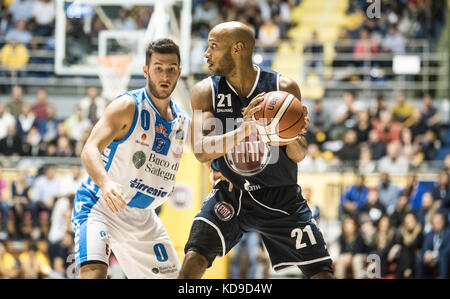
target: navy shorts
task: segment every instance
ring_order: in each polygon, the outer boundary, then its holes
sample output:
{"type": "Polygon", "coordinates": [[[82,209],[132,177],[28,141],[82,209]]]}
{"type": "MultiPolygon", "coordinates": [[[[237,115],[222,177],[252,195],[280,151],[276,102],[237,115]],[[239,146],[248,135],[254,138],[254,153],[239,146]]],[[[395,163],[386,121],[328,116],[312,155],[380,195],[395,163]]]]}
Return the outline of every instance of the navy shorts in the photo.
{"type": "Polygon", "coordinates": [[[196,251],[205,256],[211,264],[216,255],[223,256],[229,252],[239,241],[244,233],[248,231],[255,231],[260,233],[262,241],[267,250],[273,267],[275,271],[291,266],[299,266],[305,275],[309,277],[317,273],[325,271],[332,272],[331,265],[331,259],[321,232],[314,221],[310,210],[301,194],[301,188],[296,185],[290,186],[266,188],[250,192],[233,188],[232,192],[228,192],[228,182],[220,181],[215,186],[203,204],[201,210],[195,218],[188,241],[185,248],[185,252],[192,250],[196,251]]]}

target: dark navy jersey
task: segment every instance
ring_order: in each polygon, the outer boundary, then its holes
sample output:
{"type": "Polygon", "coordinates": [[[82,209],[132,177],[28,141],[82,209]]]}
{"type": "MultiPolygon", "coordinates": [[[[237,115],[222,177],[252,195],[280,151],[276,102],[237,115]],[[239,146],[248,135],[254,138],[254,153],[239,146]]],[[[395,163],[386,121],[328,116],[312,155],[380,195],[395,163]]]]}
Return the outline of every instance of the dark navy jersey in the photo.
{"type": "MultiPolygon", "coordinates": [[[[249,136],[224,156],[213,160],[211,165],[214,170],[219,171],[229,180],[233,183],[234,187],[250,191],[254,191],[266,187],[297,185],[297,164],[287,157],[286,150],[286,146],[269,146],[263,143],[255,133],[249,136]]],[[[210,81],[212,89],[213,112],[216,119],[216,135],[223,134],[238,128],[242,121],[242,111],[250,102],[254,97],[262,92],[279,91],[279,81],[280,75],[274,71],[257,67],[258,71],[257,77],[254,85],[249,94],[245,97],[240,97],[236,92],[228,81],[224,77],[216,76],[210,76],[210,81]]]]}

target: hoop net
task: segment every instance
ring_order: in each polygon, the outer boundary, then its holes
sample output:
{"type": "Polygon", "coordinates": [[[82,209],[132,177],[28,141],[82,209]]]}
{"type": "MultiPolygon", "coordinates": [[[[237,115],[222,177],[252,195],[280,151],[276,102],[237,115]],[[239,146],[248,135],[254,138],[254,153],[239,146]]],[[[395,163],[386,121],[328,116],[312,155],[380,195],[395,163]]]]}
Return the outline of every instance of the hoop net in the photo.
{"type": "Polygon", "coordinates": [[[103,90],[102,92],[102,96],[109,100],[113,99],[127,91],[128,84],[131,76],[130,68],[131,62],[131,58],[124,56],[107,56],[103,57],[98,57],[96,63],[97,61],[97,72],[101,82],[103,90]]]}

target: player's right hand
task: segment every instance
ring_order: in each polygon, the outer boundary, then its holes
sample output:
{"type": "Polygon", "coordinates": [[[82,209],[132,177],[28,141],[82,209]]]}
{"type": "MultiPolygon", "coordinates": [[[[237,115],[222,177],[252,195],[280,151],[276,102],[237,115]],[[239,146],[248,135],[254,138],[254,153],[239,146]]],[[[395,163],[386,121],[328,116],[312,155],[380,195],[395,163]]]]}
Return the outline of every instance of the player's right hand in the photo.
{"type": "Polygon", "coordinates": [[[244,110],[242,114],[243,120],[243,124],[245,129],[246,135],[247,136],[251,133],[251,129],[256,122],[253,116],[257,111],[261,110],[261,106],[259,104],[264,100],[265,92],[262,92],[253,98],[244,110]]]}
{"type": "Polygon", "coordinates": [[[126,206],[126,203],[123,197],[123,193],[121,189],[121,185],[115,182],[111,181],[110,181],[103,185],[102,188],[102,197],[105,202],[106,203],[109,210],[113,213],[117,213],[121,210],[126,206]]]}

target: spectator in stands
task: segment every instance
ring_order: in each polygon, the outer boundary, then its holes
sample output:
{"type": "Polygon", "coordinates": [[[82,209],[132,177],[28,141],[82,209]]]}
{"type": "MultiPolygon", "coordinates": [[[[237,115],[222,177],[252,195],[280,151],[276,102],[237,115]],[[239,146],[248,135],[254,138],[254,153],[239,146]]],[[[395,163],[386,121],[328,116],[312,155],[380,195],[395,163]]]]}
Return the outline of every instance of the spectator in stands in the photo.
{"type": "Polygon", "coordinates": [[[259,29],[258,38],[258,43],[262,46],[265,53],[274,53],[279,44],[281,40],[281,35],[279,26],[271,19],[266,19],[259,29]]]}
{"type": "Polygon", "coordinates": [[[421,148],[418,142],[413,142],[413,138],[411,130],[407,127],[402,127],[400,135],[401,151],[400,155],[403,156],[410,161],[411,161],[415,158],[416,154],[420,152],[421,148]]]}
{"type": "Polygon", "coordinates": [[[51,214],[55,202],[57,198],[60,193],[60,184],[59,180],[56,176],[56,169],[55,165],[49,164],[44,167],[44,173],[36,178],[33,184],[33,188],[32,201],[35,205],[34,206],[35,210],[34,215],[37,215],[37,212],[43,212],[42,216],[47,217],[51,214]]]}
{"type": "Polygon", "coordinates": [[[357,133],[357,138],[359,143],[367,142],[369,139],[369,133],[372,129],[372,124],[370,120],[370,117],[369,112],[366,108],[362,110],[358,111],[358,121],[356,126],[355,129],[357,133]]]}
{"type": "Polygon", "coordinates": [[[381,172],[386,172],[390,174],[406,174],[409,169],[409,161],[403,156],[401,156],[401,146],[400,142],[393,142],[387,145],[387,155],[380,159],[378,163],[378,170],[381,172]]]}
{"type": "Polygon", "coordinates": [[[378,160],[386,155],[386,144],[383,142],[379,140],[379,136],[377,131],[372,129],[369,133],[369,135],[368,146],[371,152],[372,159],[377,161],[378,160]]]}
{"type": "Polygon", "coordinates": [[[16,126],[14,125],[10,125],[7,129],[7,136],[0,140],[0,155],[3,156],[15,156],[22,155],[22,146],[21,144],[22,142],[20,138],[16,133],[16,126]]]}
{"type": "Polygon", "coordinates": [[[411,278],[415,277],[415,272],[416,258],[421,249],[423,237],[422,232],[422,227],[420,223],[418,223],[414,213],[411,212],[406,214],[401,228],[395,238],[395,244],[390,251],[388,257],[389,261],[395,260],[397,263],[397,268],[395,272],[395,278],[411,278]]]}
{"type": "Polygon", "coordinates": [[[378,53],[379,49],[378,45],[371,37],[370,33],[367,29],[363,28],[360,31],[360,35],[358,40],[355,43],[353,50],[353,56],[355,60],[357,66],[371,66],[372,58],[372,54],[378,53]]]}
{"type": "Polygon", "coordinates": [[[219,20],[219,13],[217,5],[211,0],[206,0],[200,5],[194,6],[193,23],[193,31],[198,30],[202,25],[206,25],[209,29],[213,27],[219,20]]]}
{"type": "Polygon", "coordinates": [[[364,217],[364,213],[369,219],[376,227],[378,225],[378,221],[386,214],[386,209],[384,205],[380,202],[378,189],[375,187],[371,187],[368,192],[367,197],[367,202],[358,209],[358,213],[359,217],[364,217]]]}
{"type": "Polygon", "coordinates": [[[35,117],[31,110],[31,106],[29,104],[25,103],[22,106],[21,112],[18,117],[17,120],[17,133],[21,140],[25,141],[27,135],[32,126],[35,124],[35,117]]]}
{"type": "Polygon", "coordinates": [[[136,25],[135,21],[130,17],[129,16],[129,11],[124,8],[120,8],[118,15],[118,18],[114,20],[114,23],[115,29],[120,30],[135,30],[137,26],[136,25]]]}
{"type": "Polygon", "coordinates": [[[411,207],[409,203],[409,197],[404,193],[399,193],[395,209],[391,216],[391,224],[395,229],[399,228],[402,224],[407,213],[411,212],[411,207]]]}
{"type": "Polygon", "coordinates": [[[29,53],[25,45],[16,40],[12,38],[9,43],[5,45],[1,48],[0,55],[0,61],[7,69],[7,73],[12,77],[23,77],[26,66],[29,61],[29,53]]]}
{"type": "Polygon", "coordinates": [[[300,172],[305,173],[315,173],[320,172],[318,173],[325,172],[327,169],[327,164],[324,159],[320,156],[320,152],[319,148],[317,144],[310,144],[309,143],[306,157],[298,164],[299,170],[300,172]]]}
{"type": "Polygon", "coordinates": [[[305,199],[306,200],[311,211],[312,217],[316,222],[319,226],[320,222],[320,215],[321,215],[320,211],[320,207],[315,204],[312,198],[312,190],[311,188],[307,186],[302,188],[302,195],[305,199]]]}
{"type": "Polygon", "coordinates": [[[376,164],[372,159],[371,153],[369,148],[366,146],[361,146],[360,152],[360,156],[358,164],[359,164],[358,168],[358,172],[364,174],[369,174],[375,172],[376,168],[376,164]]]}
{"type": "Polygon", "coordinates": [[[423,229],[423,232],[426,234],[431,231],[431,219],[439,207],[440,202],[439,201],[435,201],[431,193],[429,192],[425,192],[422,197],[422,201],[421,206],[417,213],[417,219],[421,225],[423,229]]]}
{"type": "MultiPolygon", "coordinates": [[[[13,181],[11,185],[12,191],[12,205],[11,210],[13,214],[14,218],[15,229],[14,230],[15,234],[15,238],[22,239],[26,237],[30,237],[30,228],[25,227],[25,217],[27,217],[27,212],[30,217],[33,212],[33,208],[30,201],[31,191],[31,186],[27,178],[28,174],[27,169],[20,169],[17,174],[17,179],[13,181]]],[[[34,223],[34,227],[37,227],[37,223],[34,223]]]]}
{"type": "Polygon", "coordinates": [[[360,234],[356,220],[350,217],[344,217],[342,224],[342,231],[338,240],[339,248],[339,256],[337,260],[336,259],[335,274],[336,278],[348,278],[348,273],[350,270],[355,278],[361,278],[359,276],[363,268],[364,259],[363,257],[366,250],[363,238],[360,234]]]}
{"type": "Polygon", "coordinates": [[[378,119],[380,118],[380,115],[383,110],[388,110],[387,100],[386,100],[385,96],[381,93],[379,93],[376,98],[375,101],[374,105],[371,106],[369,110],[369,112],[371,120],[378,119]]]}
{"type": "Polygon", "coordinates": [[[399,31],[395,25],[391,25],[387,34],[387,35],[383,38],[382,45],[383,50],[393,54],[394,55],[401,55],[405,53],[406,40],[401,32],[399,31]]]}
{"type": "Polygon", "coordinates": [[[17,86],[13,86],[11,93],[11,99],[7,104],[7,109],[16,120],[21,112],[23,103],[23,92],[22,87],[15,85],[17,86]]]}
{"type": "Polygon", "coordinates": [[[96,87],[88,87],[87,97],[80,100],[80,106],[83,112],[83,116],[91,121],[93,126],[102,115],[105,109],[106,103],[105,99],[103,97],[99,96],[98,91],[96,87]]]}
{"type": "Polygon", "coordinates": [[[0,103],[0,139],[6,138],[8,129],[10,126],[14,126],[16,125],[16,121],[14,117],[10,114],[8,110],[6,109],[4,104],[0,103]]]}
{"type": "Polygon", "coordinates": [[[62,157],[74,157],[75,155],[74,151],[71,144],[70,139],[65,135],[60,135],[57,137],[56,144],[56,149],[55,156],[62,157]]]}
{"type": "Polygon", "coordinates": [[[450,231],[448,227],[446,227],[446,219],[444,215],[440,213],[435,213],[432,218],[432,231],[425,235],[423,243],[423,255],[419,265],[419,273],[418,278],[437,278],[449,279],[450,242],[450,231]]]}
{"type": "Polygon", "coordinates": [[[308,114],[310,121],[309,129],[308,130],[312,135],[315,142],[320,144],[324,142],[327,136],[326,135],[331,125],[332,121],[330,114],[328,112],[324,107],[321,99],[315,99],[313,102],[313,106],[311,110],[308,114]]]}
{"type": "Polygon", "coordinates": [[[399,192],[399,188],[391,181],[389,174],[385,172],[381,172],[380,175],[379,183],[377,187],[379,191],[380,202],[385,206],[387,215],[391,215],[394,212],[399,192]]]}
{"type": "Polygon", "coordinates": [[[29,247],[27,251],[25,251],[19,255],[20,265],[21,263],[21,268],[25,278],[31,279],[42,278],[47,278],[51,271],[51,267],[46,253],[39,249],[37,245],[33,242],[31,242],[28,247],[29,247]]]}
{"type": "Polygon", "coordinates": [[[450,174],[444,169],[439,172],[438,180],[432,190],[431,193],[434,200],[439,203],[440,208],[440,212],[446,215],[449,215],[450,209],[450,174]]]}
{"type": "Polygon", "coordinates": [[[360,156],[360,147],[358,143],[357,134],[355,130],[350,129],[345,133],[344,138],[344,142],[342,147],[336,154],[340,161],[348,162],[352,162],[352,164],[351,164],[353,168],[357,166],[357,161],[359,160],[360,156]]]}
{"type": "Polygon", "coordinates": [[[15,0],[10,4],[9,8],[9,12],[11,13],[13,22],[17,22],[19,20],[23,20],[28,21],[32,19],[34,17],[33,12],[33,1],[31,0],[15,0]]]}
{"type": "Polygon", "coordinates": [[[428,95],[428,93],[423,96],[423,100],[422,117],[425,123],[427,129],[431,130],[436,133],[434,134],[439,134],[440,115],[437,108],[433,106],[433,99],[429,93],[428,95]]]}
{"type": "Polygon", "coordinates": [[[409,199],[410,204],[412,200],[416,195],[418,190],[418,184],[417,175],[415,172],[411,171],[407,173],[405,183],[405,187],[401,192],[407,195],[409,199]]]}
{"type": "Polygon", "coordinates": [[[348,91],[344,91],[342,101],[339,103],[334,112],[335,117],[333,126],[330,132],[330,136],[332,140],[337,140],[342,138],[345,133],[346,129],[354,129],[357,123],[358,111],[364,109],[363,104],[355,99],[355,93],[348,91]]]}
{"type": "Polygon", "coordinates": [[[45,156],[46,152],[46,143],[41,143],[41,136],[36,126],[32,126],[27,134],[25,142],[22,145],[22,152],[24,156],[45,156]]]}
{"type": "Polygon", "coordinates": [[[409,127],[413,136],[413,141],[419,140],[422,138],[425,133],[427,129],[426,121],[425,120],[422,115],[421,111],[418,109],[414,109],[411,119],[411,124],[409,127]]]}
{"type": "Polygon", "coordinates": [[[68,133],[69,137],[76,141],[76,142],[80,141],[83,137],[85,131],[89,129],[91,127],[91,123],[88,119],[83,116],[83,114],[82,110],[80,106],[76,106],[75,109],[75,113],[65,120],[64,123],[65,128],[68,133]]]}
{"type": "Polygon", "coordinates": [[[33,112],[35,116],[36,122],[40,122],[47,119],[47,111],[49,104],[47,100],[47,93],[45,89],[40,89],[37,91],[36,98],[36,103],[32,105],[32,112],[33,112]]]}
{"type": "Polygon", "coordinates": [[[19,42],[24,45],[28,46],[32,38],[32,34],[27,30],[26,26],[27,24],[25,20],[18,20],[15,27],[8,30],[5,39],[7,43],[14,41],[12,40],[19,42]]]}
{"type": "Polygon", "coordinates": [[[49,104],[47,107],[47,119],[43,120],[38,123],[38,127],[41,138],[42,141],[48,143],[55,141],[58,136],[58,132],[57,128],[60,121],[56,116],[56,109],[53,104],[49,104]]]}
{"type": "Polygon", "coordinates": [[[379,256],[381,265],[380,266],[381,277],[386,277],[389,270],[389,266],[392,264],[388,262],[388,254],[393,245],[395,234],[395,230],[391,227],[390,222],[390,218],[387,216],[383,216],[378,223],[377,230],[374,237],[374,248],[371,254],[375,254],[379,256]]]}
{"type": "Polygon", "coordinates": [[[304,73],[308,75],[312,73],[322,76],[324,63],[324,59],[323,55],[324,53],[324,49],[323,45],[318,36],[318,32],[314,30],[310,39],[304,46],[303,53],[307,55],[304,56],[305,62],[305,69],[304,73]]]}
{"type": "Polygon", "coordinates": [[[353,46],[349,36],[347,28],[343,27],[339,30],[338,38],[335,43],[334,48],[336,55],[333,61],[333,67],[339,68],[351,66],[353,65],[353,61],[349,57],[353,52],[353,46]]]}
{"type": "Polygon", "coordinates": [[[383,142],[388,145],[390,143],[395,141],[399,141],[400,137],[401,125],[398,123],[392,121],[392,114],[389,110],[385,110],[380,113],[380,119],[373,122],[373,127],[378,133],[379,139],[383,142]]]}
{"type": "Polygon", "coordinates": [[[411,117],[413,113],[414,109],[413,105],[409,102],[407,101],[404,93],[402,92],[398,92],[396,98],[396,103],[392,108],[392,120],[395,122],[403,123],[404,125],[409,126],[411,122],[411,117]]]}
{"type": "Polygon", "coordinates": [[[233,256],[231,262],[231,279],[242,279],[241,272],[242,261],[243,253],[244,248],[247,252],[248,263],[249,263],[245,279],[256,279],[257,262],[257,258],[259,251],[259,232],[246,232],[243,236],[239,242],[233,249],[233,256]]]}
{"type": "Polygon", "coordinates": [[[362,174],[358,174],[355,178],[355,182],[341,198],[341,204],[342,212],[346,215],[354,215],[360,207],[362,207],[367,201],[367,197],[369,189],[365,184],[365,176],[362,174]]]}
{"type": "Polygon", "coordinates": [[[438,146],[439,148],[439,143],[436,138],[435,133],[430,129],[428,129],[425,133],[422,140],[421,140],[419,144],[420,146],[420,150],[423,154],[423,159],[426,161],[433,161],[436,154],[438,146]]]}
{"type": "Polygon", "coordinates": [[[50,256],[50,259],[52,267],[56,273],[52,273],[52,277],[59,278],[67,277],[67,269],[68,271],[72,261],[74,260],[70,260],[70,257],[74,255],[74,250],[73,252],[74,245],[73,241],[75,237],[68,231],[66,231],[63,236],[60,242],[56,243],[53,248],[53,252],[50,256]]]}
{"type": "Polygon", "coordinates": [[[55,4],[53,0],[36,0],[34,3],[33,10],[34,18],[36,22],[35,34],[39,36],[50,36],[53,34],[54,22],[56,13],[56,9],[55,4]]]}
{"type": "MultiPolygon", "coordinates": [[[[55,247],[58,247],[58,243],[63,239],[65,233],[71,230],[71,219],[73,204],[75,193],[73,192],[66,192],[61,189],[61,195],[56,201],[52,212],[51,219],[51,224],[48,236],[49,244],[50,248],[50,252],[51,260],[55,251],[55,247]]],[[[70,188],[73,189],[72,185],[70,188]]]]}
{"type": "Polygon", "coordinates": [[[18,278],[20,273],[20,269],[17,268],[18,263],[13,255],[9,252],[8,251],[6,246],[4,242],[0,240],[0,278],[7,278],[5,279],[14,278],[18,278]]]}

